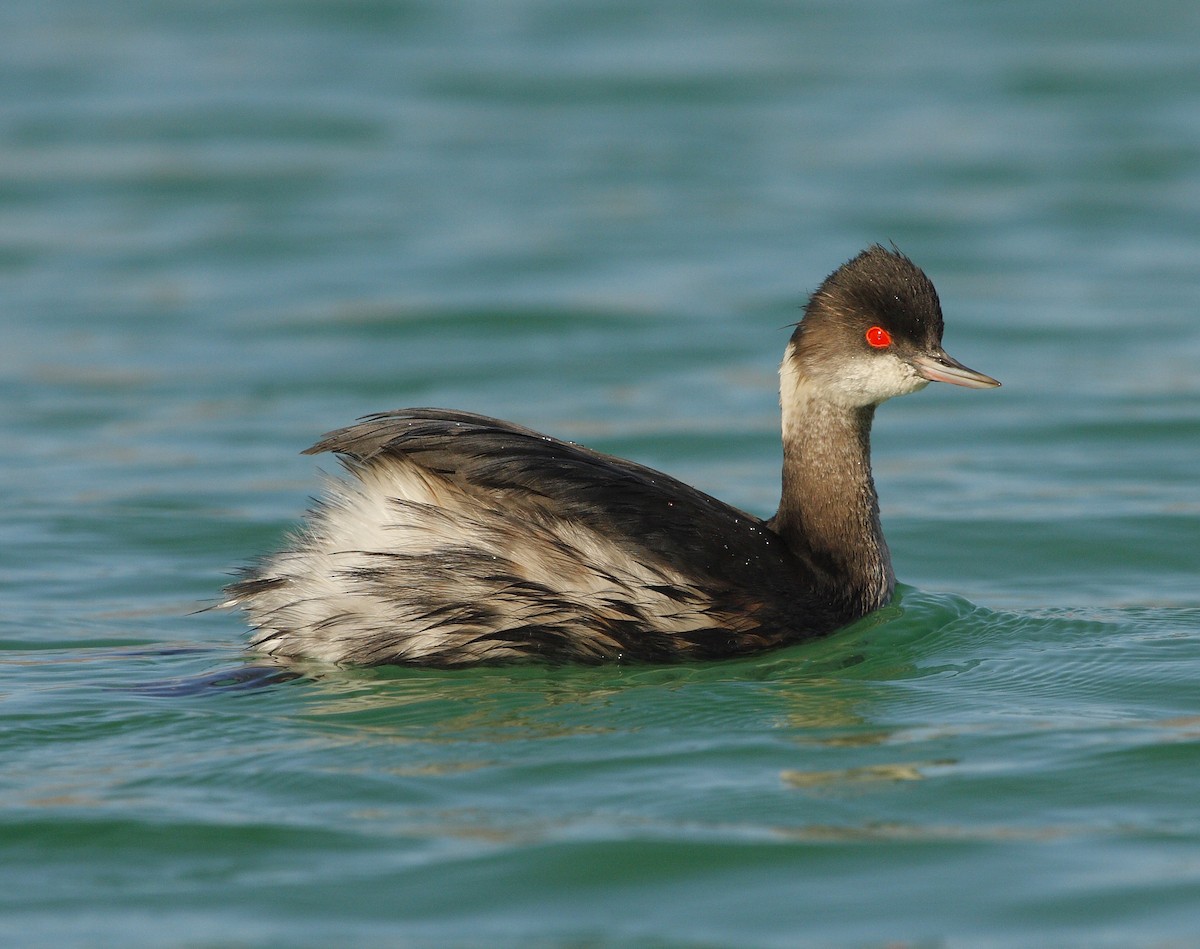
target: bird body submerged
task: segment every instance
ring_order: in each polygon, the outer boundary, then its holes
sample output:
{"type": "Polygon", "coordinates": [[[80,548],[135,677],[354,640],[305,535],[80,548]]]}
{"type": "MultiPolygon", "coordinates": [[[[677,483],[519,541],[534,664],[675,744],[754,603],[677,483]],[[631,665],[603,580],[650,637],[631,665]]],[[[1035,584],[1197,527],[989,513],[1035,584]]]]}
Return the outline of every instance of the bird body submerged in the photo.
{"type": "Polygon", "coordinates": [[[920,388],[933,378],[978,387],[998,384],[954,362],[940,349],[941,315],[936,295],[924,274],[900,254],[874,246],[830,276],[814,296],[791,341],[781,369],[784,443],[783,497],[776,517],[765,522],[652,469],[480,415],[437,409],[412,409],[375,415],[326,436],[308,452],[336,452],[352,477],[333,480],[290,546],[250,568],[229,589],[229,605],[242,605],[255,628],[252,646],[269,654],[360,664],[404,663],[449,666],[542,659],[593,662],[616,660],[668,661],[741,655],[826,634],[880,607],[892,596],[894,580],[870,473],[869,432],[875,406],[886,398],[920,388]]]}

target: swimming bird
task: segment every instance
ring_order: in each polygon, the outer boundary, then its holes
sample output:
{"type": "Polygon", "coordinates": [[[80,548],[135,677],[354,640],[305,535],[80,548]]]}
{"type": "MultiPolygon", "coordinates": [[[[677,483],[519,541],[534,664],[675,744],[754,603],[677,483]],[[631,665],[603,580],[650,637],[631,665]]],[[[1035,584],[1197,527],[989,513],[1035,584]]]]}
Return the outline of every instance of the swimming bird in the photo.
{"type": "Polygon", "coordinates": [[[887,399],[921,390],[930,380],[983,389],[1000,383],[953,360],[942,347],[943,317],[935,288],[925,273],[899,251],[873,245],[833,272],[812,295],[787,345],[780,372],[783,455],[781,502],[775,515],[764,521],[653,469],[495,419],[460,411],[417,408],[375,414],[325,436],[306,453],[335,452],[350,476],[334,479],[286,547],[245,570],[223,605],[243,607],[253,628],[251,646],[261,653],[350,664],[411,664],[448,667],[526,661],[676,661],[740,656],[829,634],[890,602],[896,584],[872,477],[869,440],[875,408],[887,399]]]}

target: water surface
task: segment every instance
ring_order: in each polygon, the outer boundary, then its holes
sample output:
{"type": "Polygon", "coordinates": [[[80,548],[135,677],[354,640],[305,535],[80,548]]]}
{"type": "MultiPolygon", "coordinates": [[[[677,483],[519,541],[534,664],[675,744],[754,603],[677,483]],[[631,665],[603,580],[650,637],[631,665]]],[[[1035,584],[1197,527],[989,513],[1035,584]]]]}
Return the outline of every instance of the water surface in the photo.
{"type": "Polygon", "coordinates": [[[712,4],[477,2],[12,2],[0,10],[0,409],[4,614],[0,631],[0,939],[18,946],[1153,946],[1193,944],[1200,930],[1200,598],[1196,593],[1200,257],[1200,7],[1166,0],[1074,6],[938,0],[712,4]],[[875,471],[902,591],[893,607],[821,642],[741,661],[659,668],[422,670],[267,667],[246,656],[240,618],[209,610],[233,569],[279,542],[332,462],[298,455],[322,433],[371,410],[437,404],[495,414],[666,470],[746,509],[769,515],[779,492],[775,366],[807,292],[837,265],[874,240],[893,240],[934,277],[947,315],[947,349],[1006,384],[990,393],[935,387],[879,411],[875,471]]]}

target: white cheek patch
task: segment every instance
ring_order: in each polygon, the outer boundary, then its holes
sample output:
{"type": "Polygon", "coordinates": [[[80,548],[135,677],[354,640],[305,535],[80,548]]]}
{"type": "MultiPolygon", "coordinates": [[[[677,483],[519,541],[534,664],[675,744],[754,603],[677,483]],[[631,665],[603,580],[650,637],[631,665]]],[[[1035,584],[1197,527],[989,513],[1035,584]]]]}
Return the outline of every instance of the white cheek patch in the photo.
{"type": "Polygon", "coordinates": [[[882,353],[874,355],[865,355],[846,361],[829,381],[829,390],[834,400],[849,406],[861,406],[878,404],[888,399],[916,392],[928,385],[929,380],[922,378],[909,363],[891,353],[882,353]]]}
{"type": "Polygon", "coordinates": [[[780,388],[785,434],[792,419],[802,416],[804,406],[813,398],[852,408],[876,405],[891,398],[922,390],[929,383],[908,362],[891,353],[865,354],[844,359],[835,367],[811,369],[803,373],[790,344],[780,369],[780,388]]]}

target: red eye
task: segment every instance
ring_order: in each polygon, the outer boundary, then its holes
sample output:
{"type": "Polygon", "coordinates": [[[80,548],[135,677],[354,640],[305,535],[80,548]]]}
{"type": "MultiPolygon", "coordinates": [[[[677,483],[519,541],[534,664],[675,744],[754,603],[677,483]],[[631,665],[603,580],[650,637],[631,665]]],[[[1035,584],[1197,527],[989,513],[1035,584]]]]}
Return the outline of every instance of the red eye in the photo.
{"type": "Polygon", "coordinates": [[[892,344],[892,338],[890,332],[879,326],[873,326],[866,331],[865,338],[869,345],[875,348],[886,348],[892,344]]]}

